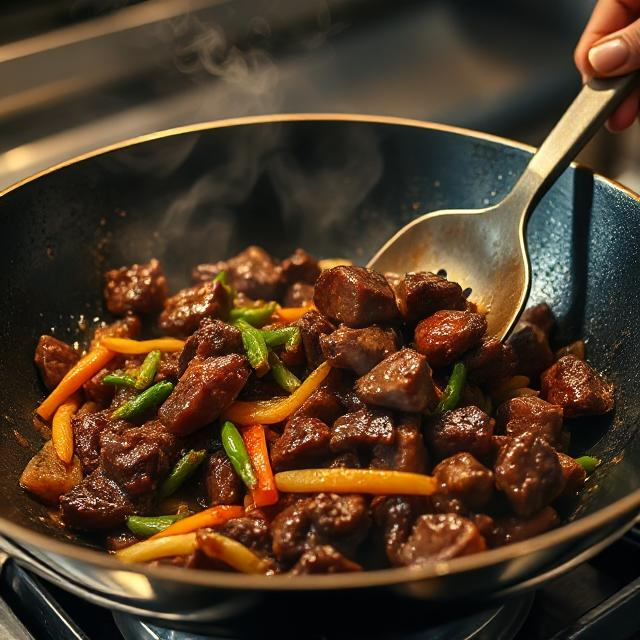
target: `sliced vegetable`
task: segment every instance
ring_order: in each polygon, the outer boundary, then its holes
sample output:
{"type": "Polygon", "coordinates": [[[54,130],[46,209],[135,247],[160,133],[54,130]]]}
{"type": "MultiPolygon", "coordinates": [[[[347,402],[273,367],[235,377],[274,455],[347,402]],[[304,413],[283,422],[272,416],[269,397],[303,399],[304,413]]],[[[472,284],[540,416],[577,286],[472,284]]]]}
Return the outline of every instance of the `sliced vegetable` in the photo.
{"type": "Polygon", "coordinates": [[[208,556],[219,560],[240,572],[250,574],[265,574],[271,569],[271,565],[268,561],[261,558],[243,544],[231,538],[222,535],[213,531],[208,530],[199,533],[197,537],[198,548],[208,556]]]}
{"type": "Polygon", "coordinates": [[[275,475],[276,486],[280,491],[298,493],[332,492],[337,493],[366,493],[378,495],[391,495],[395,494],[416,495],[431,495],[437,491],[437,484],[434,477],[420,474],[388,470],[336,468],[325,468],[323,469],[309,469],[280,472],[275,475]]]}
{"type": "Polygon", "coordinates": [[[36,411],[39,416],[45,420],[50,420],[57,408],[86,382],[97,373],[116,355],[114,351],[109,350],[103,346],[98,346],[78,361],[63,378],[58,385],[41,404],[36,411]]]}
{"type": "Polygon", "coordinates": [[[67,464],[71,463],[74,451],[74,437],[71,419],[80,406],[80,399],[76,393],[59,406],[54,415],[52,423],[52,442],[56,452],[61,461],[67,464]]]}
{"type": "Polygon", "coordinates": [[[597,467],[601,464],[601,460],[597,458],[590,456],[580,456],[582,457],[575,458],[575,462],[581,465],[587,474],[593,473],[597,467]]]}
{"type": "Polygon", "coordinates": [[[288,369],[285,366],[277,355],[273,352],[269,352],[268,361],[275,382],[282,388],[289,393],[292,393],[301,386],[301,381],[288,369]]]}
{"type": "Polygon", "coordinates": [[[174,386],[171,382],[164,381],[156,384],[151,387],[122,405],[111,414],[112,419],[132,419],[140,416],[150,411],[160,405],[169,395],[172,391],[174,386]]]}
{"type": "Polygon", "coordinates": [[[274,315],[278,319],[286,323],[291,323],[298,320],[307,312],[316,308],[314,304],[308,304],[302,307],[278,307],[274,315]]]}
{"type": "Polygon", "coordinates": [[[135,382],[135,389],[141,391],[147,389],[152,383],[156,375],[159,365],[161,357],[161,352],[158,350],[153,350],[148,353],[139,369],[136,381],[135,382]]]}
{"type": "Polygon", "coordinates": [[[260,307],[238,307],[230,311],[229,317],[231,321],[239,320],[240,319],[255,327],[260,327],[266,324],[276,310],[276,302],[272,302],[260,307]]]}
{"type": "Polygon", "coordinates": [[[324,362],[311,373],[294,393],[287,397],[270,400],[249,402],[245,401],[238,401],[232,404],[224,414],[225,418],[239,424],[273,424],[283,421],[297,410],[322,383],[330,371],[329,363],[324,362]]]}
{"type": "Polygon", "coordinates": [[[444,391],[436,408],[436,413],[442,413],[456,408],[460,399],[460,397],[466,378],[466,368],[464,364],[460,362],[455,364],[444,391]]]}
{"type": "Polygon", "coordinates": [[[229,281],[227,271],[223,270],[216,275],[213,280],[214,283],[219,282],[223,286],[227,293],[227,294],[231,300],[233,297],[233,289],[229,281]]]}
{"type": "Polygon", "coordinates": [[[173,494],[187,479],[191,477],[206,457],[206,450],[190,450],[179,460],[160,486],[159,495],[161,498],[165,498],[173,494]]]}
{"type": "Polygon", "coordinates": [[[152,516],[148,517],[140,516],[132,516],[128,517],[126,522],[127,526],[131,532],[140,537],[149,537],[165,530],[172,524],[186,516],[182,515],[162,515],[160,516],[152,516]]]}
{"type": "Polygon", "coordinates": [[[193,553],[197,548],[196,533],[187,533],[182,535],[176,535],[160,538],[152,538],[132,545],[116,552],[115,554],[122,562],[147,562],[165,557],[178,556],[184,556],[193,553]]]}
{"type": "Polygon", "coordinates": [[[293,351],[300,345],[301,335],[299,327],[295,326],[290,326],[272,330],[262,330],[261,333],[268,348],[272,348],[284,345],[286,351],[293,351]]]}
{"type": "Polygon", "coordinates": [[[100,406],[99,404],[93,401],[86,401],[79,409],[77,412],[77,415],[83,415],[93,413],[99,410],[100,406]]]}
{"type": "Polygon", "coordinates": [[[242,340],[244,349],[250,364],[259,377],[267,373],[269,369],[268,358],[268,350],[260,331],[245,321],[244,319],[234,320],[233,325],[237,327],[241,332],[242,340]]]}
{"type": "Polygon", "coordinates": [[[134,387],[136,383],[136,378],[131,375],[125,373],[119,372],[115,372],[110,374],[105,375],[102,379],[102,384],[114,385],[119,386],[134,387]]]}
{"type": "Polygon", "coordinates": [[[167,536],[170,536],[192,532],[200,528],[212,527],[223,523],[230,519],[242,517],[244,513],[243,507],[232,505],[220,505],[209,508],[180,520],[176,522],[163,531],[154,535],[151,539],[156,539],[167,536]]]}
{"type": "Polygon", "coordinates": [[[256,487],[257,481],[250,458],[241,435],[235,425],[229,421],[225,421],[222,426],[221,433],[221,438],[224,449],[231,462],[233,467],[248,488],[252,489],[256,487]]]}
{"type": "Polygon", "coordinates": [[[261,507],[275,504],[278,500],[278,494],[272,469],[270,463],[264,426],[259,424],[255,424],[243,427],[241,431],[243,440],[257,478],[257,484],[251,492],[252,501],[255,506],[261,507]]]}
{"type": "Polygon", "coordinates": [[[174,338],[167,337],[142,341],[125,338],[106,337],[101,340],[101,345],[113,352],[130,355],[139,355],[148,353],[154,350],[158,350],[162,352],[175,352],[182,351],[185,341],[174,338]]]}

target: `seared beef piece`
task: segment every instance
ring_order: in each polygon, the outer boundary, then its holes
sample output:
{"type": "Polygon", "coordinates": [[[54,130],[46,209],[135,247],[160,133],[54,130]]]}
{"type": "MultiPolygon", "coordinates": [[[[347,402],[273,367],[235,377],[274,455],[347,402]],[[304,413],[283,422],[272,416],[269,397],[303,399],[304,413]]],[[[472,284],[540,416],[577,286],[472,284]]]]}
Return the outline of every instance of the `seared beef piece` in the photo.
{"type": "Polygon", "coordinates": [[[126,548],[140,541],[141,540],[128,530],[106,536],[105,543],[106,550],[114,552],[126,548]]]}
{"type": "Polygon", "coordinates": [[[570,418],[581,416],[603,414],[611,410],[614,404],[613,386],[604,379],[586,363],[573,356],[568,355],[561,358],[542,375],[542,381],[541,394],[550,402],[563,407],[565,417],[570,418]]]}
{"type": "Polygon", "coordinates": [[[470,520],[455,514],[429,514],[418,517],[410,535],[398,554],[398,558],[401,564],[408,565],[423,564],[446,560],[479,552],[486,549],[486,543],[475,524],[470,520]]]}
{"type": "Polygon", "coordinates": [[[141,330],[141,320],[136,316],[132,315],[128,315],[121,319],[117,320],[110,324],[104,324],[95,328],[92,340],[90,344],[90,349],[95,348],[103,338],[109,337],[126,338],[135,339],[139,337],[141,330]]]}
{"type": "MultiPolygon", "coordinates": [[[[344,413],[344,409],[337,392],[330,386],[326,382],[314,392],[308,398],[293,415],[292,418],[299,418],[303,417],[316,418],[328,425],[332,424],[344,413]]],[[[331,377],[330,373],[327,380],[331,377]]]]}
{"type": "Polygon", "coordinates": [[[313,302],[313,298],[315,289],[314,286],[306,283],[299,282],[293,284],[287,288],[283,298],[283,305],[286,307],[302,307],[313,302]]]}
{"type": "Polygon", "coordinates": [[[108,366],[102,369],[83,384],[82,388],[84,392],[86,399],[95,402],[100,405],[109,405],[113,399],[116,388],[114,385],[107,385],[102,382],[103,378],[107,375],[114,372],[113,360],[108,366]]]}
{"type": "Polygon", "coordinates": [[[325,463],[323,466],[330,468],[361,468],[361,464],[360,459],[357,453],[353,451],[346,451],[339,454],[325,463]]]}
{"type": "Polygon", "coordinates": [[[310,530],[311,521],[306,509],[306,504],[311,499],[301,498],[283,510],[271,521],[272,551],[277,559],[286,562],[295,562],[304,552],[310,530]]]}
{"type": "Polygon", "coordinates": [[[555,527],[559,524],[559,519],[555,510],[548,506],[526,518],[511,515],[501,516],[494,519],[493,525],[485,534],[489,546],[493,548],[525,540],[541,534],[555,527]]]}
{"type": "Polygon", "coordinates": [[[412,349],[405,348],[388,356],[368,373],[357,380],[355,387],[357,395],[366,403],[407,412],[420,412],[435,405],[437,401],[435,387],[431,374],[431,369],[425,357],[412,349]]]}
{"type": "Polygon", "coordinates": [[[281,387],[270,377],[264,376],[260,378],[253,372],[237,398],[240,401],[272,400],[276,397],[283,397],[289,394],[281,387]]]}
{"type": "Polygon", "coordinates": [[[182,372],[179,370],[179,363],[180,353],[174,352],[162,352],[161,357],[156,375],[153,383],[167,380],[176,383],[182,372]]]}
{"type": "Polygon", "coordinates": [[[460,358],[462,354],[478,345],[487,328],[487,321],[483,315],[469,311],[438,311],[418,324],[415,330],[415,342],[417,350],[426,356],[430,365],[434,367],[441,367],[451,364],[460,358]]]}
{"type": "Polygon", "coordinates": [[[332,451],[337,452],[363,447],[371,447],[377,444],[391,445],[395,438],[395,433],[392,416],[389,412],[368,408],[364,408],[355,412],[346,414],[335,421],[331,432],[330,447],[332,451]]]}
{"type": "Polygon", "coordinates": [[[398,339],[394,329],[373,326],[360,329],[353,329],[343,326],[330,334],[320,336],[320,346],[325,359],[334,367],[348,369],[361,376],[368,372],[376,365],[389,355],[397,351],[398,347],[398,339]]]}
{"type": "Polygon", "coordinates": [[[123,525],[127,517],[134,514],[135,510],[133,505],[125,493],[115,481],[105,476],[101,470],[97,469],[87,477],[79,484],[60,498],[63,520],[66,526],[71,528],[89,531],[113,529],[123,525]]]}
{"type": "Polygon", "coordinates": [[[100,451],[100,436],[103,431],[116,427],[122,428],[127,423],[121,422],[114,424],[110,419],[111,410],[89,413],[82,415],[75,415],[71,421],[74,437],[74,449],[76,454],[80,460],[84,473],[87,474],[93,471],[98,467],[100,451]]]}
{"type": "Polygon", "coordinates": [[[458,283],[452,282],[433,273],[418,272],[416,273],[407,273],[400,283],[398,288],[399,308],[406,323],[411,326],[415,326],[419,321],[441,310],[466,310],[466,300],[462,293],[462,289],[458,283]]]}
{"type": "Polygon", "coordinates": [[[167,282],[160,264],[156,258],[145,264],[134,264],[130,266],[111,270],[105,273],[105,284],[104,294],[108,310],[115,315],[125,315],[130,312],[149,314],[160,311],[167,296],[167,282]]]}
{"type": "Polygon", "coordinates": [[[243,354],[243,345],[240,330],[226,323],[216,319],[204,318],[197,329],[186,341],[183,349],[179,357],[179,375],[182,375],[193,358],[197,357],[201,359],[226,355],[233,353],[243,354]]]}
{"type": "Polygon", "coordinates": [[[550,348],[547,334],[537,325],[527,322],[520,321],[516,326],[513,333],[509,337],[507,342],[512,348],[516,358],[516,372],[526,376],[535,381],[543,371],[553,363],[554,357],[550,348]]]}
{"type": "Polygon", "coordinates": [[[320,312],[335,322],[341,322],[351,327],[364,327],[373,324],[392,324],[400,320],[393,291],[383,275],[365,268],[350,266],[339,266],[322,272],[316,283],[314,301],[320,312]]]}
{"type": "Polygon", "coordinates": [[[460,452],[468,452],[477,458],[482,459],[491,453],[493,449],[492,439],[494,422],[489,416],[477,407],[469,406],[445,412],[440,416],[432,418],[425,432],[427,442],[432,452],[439,458],[445,458],[460,452]]]}
{"type": "Polygon", "coordinates": [[[428,462],[427,452],[423,439],[419,419],[415,416],[402,416],[402,422],[395,427],[395,442],[391,445],[378,444],[374,448],[374,456],[370,464],[371,468],[386,469],[418,473],[426,473],[428,462]]]}
{"type": "Polygon", "coordinates": [[[462,388],[459,400],[457,406],[459,408],[473,406],[483,409],[488,406],[489,400],[488,398],[478,386],[472,383],[466,381],[462,388]]]}
{"type": "Polygon", "coordinates": [[[562,470],[565,483],[564,489],[561,495],[563,497],[571,497],[576,495],[584,485],[586,478],[586,472],[582,466],[573,458],[563,453],[559,452],[557,453],[562,470]]]}
{"type": "Polygon", "coordinates": [[[514,438],[501,449],[498,455],[494,469],[496,485],[506,496],[514,511],[521,516],[530,516],[552,502],[562,491],[565,483],[560,462],[557,454],[544,438],[532,433],[526,433],[514,438]]]}
{"type": "Polygon", "coordinates": [[[104,473],[116,481],[132,496],[153,492],[171,468],[176,457],[178,447],[176,439],[157,419],[140,426],[116,431],[108,429],[103,431],[100,437],[100,462],[104,473]]]}
{"type": "MultiPolygon", "coordinates": [[[[115,392],[108,410],[113,411],[121,406],[136,396],[137,394],[136,390],[132,388],[128,387],[120,386],[115,386],[115,392]]],[[[140,422],[136,418],[135,423],[140,422]]]]}
{"type": "Polygon", "coordinates": [[[234,470],[230,460],[227,456],[225,452],[221,450],[214,453],[208,458],[206,469],[205,482],[210,506],[215,506],[225,504],[238,504],[242,502],[243,492],[243,485],[241,480],[234,470]]]}
{"type": "Polygon", "coordinates": [[[350,560],[343,555],[330,545],[319,545],[306,550],[290,571],[290,575],[323,574],[332,574],[358,571],[362,571],[362,566],[350,560]]]}
{"type": "Polygon", "coordinates": [[[302,342],[307,362],[310,368],[316,368],[324,359],[320,345],[320,336],[324,334],[329,334],[335,331],[335,327],[322,315],[316,311],[312,310],[305,313],[296,323],[300,330],[302,342]]]}
{"type": "Polygon", "coordinates": [[[302,249],[298,248],[295,252],[281,263],[282,276],[287,285],[291,285],[295,283],[305,283],[311,285],[315,283],[321,272],[318,261],[302,249]]]}
{"type": "Polygon", "coordinates": [[[487,383],[494,383],[513,375],[515,368],[515,356],[510,345],[503,342],[495,337],[484,339],[481,344],[467,355],[464,360],[467,370],[467,376],[470,381],[480,384],[487,383]]]}
{"type": "Polygon", "coordinates": [[[210,281],[200,285],[184,289],[169,298],[165,302],[164,309],[159,317],[159,327],[168,334],[178,336],[187,336],[195,331],[203,318],[208,317],[227,317],[231,303],[227,289],[219,282],[210,281]]]}
{"type": "Polygon", "coordinates": [[[562,357],[566,355],[572,355],[579,359],[584,361],[586,356],[585,351],[585,344],[583,340],[578,340],[573,342],[558,349],[555,353],[555,359],[558,360],[562,357]]]}
{"type": "Polygon", "coordinates": [[[296,468],[304,468],[312,461],[320,459],[329,453],[330,430],[326,424],[317,418],[300,416],[294,416],[287,423],[281,436],[271,447],[271,461],[274,469],[278,471],[296,468]]]}
{"type": "Polygon", "coordinates": [[[192,360],[173,391],[157,412],[160,420],[172,433],[184,436],[212,422],[233,402],[249,378],[251,371],[246,358],[235,353],[224,356],[192,360]]]}
{"type": "Polygon", "coordinates": [[[239,542],[245,546],[263,555],[270,552],[271,543],[269,527],[265,519],[258,517],[249,517],[233,518],[220,525],[213,527],[214,531],[239,542]]]}
{"type": "Polygon", "coordinates": [[[43,381],[45,385],[48,389],[52,389],[57,386],[64,376],[76,363],[80,357],[78,351],[68,344],[50,335],[42,335],[39,340],[35,352],[34,361],[38,368],[43,381]]]}
{"type": "Polygon", "coordinates": [[[563,412],[562,406],[551,404],[535,396],[524,396],[510,399],[499,406],[496,416],[496,430],[510,436],[517,436],[525,432],[532,432],[541,436],[551,445],[557,448],[561,443],[563,412]]]}
{"type": "Polygon", "coordinates": [[[459,499],[466,506],[471,509],[478,509],[484,506],[491,498],[493,494],[494,479],[491,471],[479,462],[470,453],[462,452],[445,459],[434,468],[433,472],[441,493],[459,499]]]}
{"type": "Polygon", "coordinates": [[[521,321],[530,323],[538,326],[548,337],[557,322],[551,309],[547,303],[540,303],[528,308],[524,311],[520,319],[521,321]]]}

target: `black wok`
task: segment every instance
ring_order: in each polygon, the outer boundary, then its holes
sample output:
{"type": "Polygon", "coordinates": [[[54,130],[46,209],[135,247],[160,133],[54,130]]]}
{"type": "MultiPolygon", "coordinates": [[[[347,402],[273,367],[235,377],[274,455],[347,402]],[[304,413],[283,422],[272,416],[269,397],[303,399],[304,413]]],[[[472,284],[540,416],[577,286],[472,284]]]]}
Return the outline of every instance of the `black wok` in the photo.
{"type": "Polygon", "coordinates": [[[637,436],[640,395],[638,376],[640,249],[638,241],[640,199],[619,185],[578,167],[569,168],[537,208],[528,229],[534,278],[532,300],[548,300],[559,317],[559,341],[586,337],[589,359],[617,384],[615,416],[580,424],[571,430],[573,453],[592,453],[605,461],[590,480],[567,525],[523,543],[418,569],[397,569],[348,575],[269,578],[120,564],[105,554],[70,541],[67,533],[53,526],[44,509],[18,487],[18,474],[42,441],[30,418],[43,392],[31,362],[37,337],[55,327],[62,338],[82,338],[83,319],[102,317],[101,274],[106,268],[154,257],[161,258],[173,289],[185,285],[191,265],[229,256],[251,242],[283,257],[300,245],[323,257],[345,256],[363,264],[393,231],[427,210],[484,206],[503,198],[525,165],[532,151],[515,143],[467,131],[390,118],[306,115],[252,118],[194,126],[145,137],[79,158],[13,187],[1,195],[0,308],[0,410],[1,546],[20,561],[70,590],[108,606],[186,621],[224,617],[284,591],[301,606],[323,595],[343,603],[365,602],[370,609],[381,596],[388,607],[391,599],[475,600],[528,587],[591,555],[630,526],[640,507],[640,440],[637,436]],[[28,438],[29,447],[21,445],[13,430],[28,438]]]}

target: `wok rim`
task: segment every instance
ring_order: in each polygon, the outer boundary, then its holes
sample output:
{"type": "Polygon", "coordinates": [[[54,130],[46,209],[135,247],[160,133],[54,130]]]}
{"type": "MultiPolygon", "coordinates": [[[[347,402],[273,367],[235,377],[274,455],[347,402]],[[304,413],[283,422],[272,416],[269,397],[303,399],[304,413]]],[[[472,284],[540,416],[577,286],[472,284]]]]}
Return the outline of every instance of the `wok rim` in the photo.
{"type": "MultiPolygon", "coordinates": [[[[0,517],[0,533],[31,551],[46,552],[112,571],[141,574],[149,578],[207,587],[261,591],[350,589],[396,585],[484,569],[518,558],[522,558],[550,550],[559,545],[584,537],[611,522],[616,522],[626,517],[632,520],[640,509],[640,487],[628,495],[592,514],[580,518],[558,528],[530,539],[507,546],[424,566],[393,568],[347,574],[299,576],[259,576],[173,567],[155,567],[139,564],[124,564],[110,554],[68,542],[59,541],[0,517]]],[[[0,191],[0,198],[44,176],[61,169],[116,150],[170,137],[222,128],[259,124],[305,122],[346,122],[391,125],[434,130],[465,137],[493,142],[503,146],[534,153],[535,147],[503,137],[456,126],[400,117],[342,113],[287,113],[270,115],[246,116],[184,125],[134,137],[81,154],[42,170],[22,179],[0,191]]],[[[593,175],[594,179],[605,183],[640,203],[640,195],[618,182],[595,172],[579,163],[573,162],[571,168],[586,167],[593,175]]]]}

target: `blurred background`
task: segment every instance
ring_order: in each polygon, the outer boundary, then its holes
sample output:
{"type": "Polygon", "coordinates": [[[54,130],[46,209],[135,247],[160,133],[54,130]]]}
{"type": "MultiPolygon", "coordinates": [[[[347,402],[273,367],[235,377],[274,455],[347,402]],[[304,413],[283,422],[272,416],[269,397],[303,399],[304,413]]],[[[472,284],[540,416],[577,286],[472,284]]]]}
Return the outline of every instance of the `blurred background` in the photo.
{"type": "MultiPolygon", "coordinates": [[[[284,112],[349,112],[403,116],[469,127],[538,144],[580,87],[571,53],[594,3],[587,0],[260,0],[2,0],[0,14],[0,188],[45,167],[88,150],[140,134],[188,123],[244,115],[284,112]]],[[[582,155],[580,160],[640,191],[640,148],[637,131],[619,137],[602,132],[582,155]]]]}

